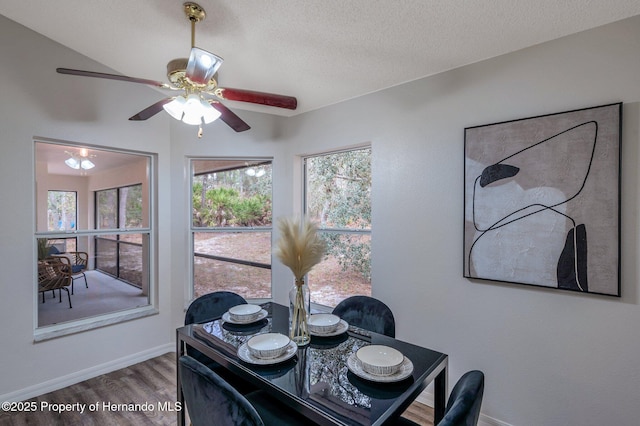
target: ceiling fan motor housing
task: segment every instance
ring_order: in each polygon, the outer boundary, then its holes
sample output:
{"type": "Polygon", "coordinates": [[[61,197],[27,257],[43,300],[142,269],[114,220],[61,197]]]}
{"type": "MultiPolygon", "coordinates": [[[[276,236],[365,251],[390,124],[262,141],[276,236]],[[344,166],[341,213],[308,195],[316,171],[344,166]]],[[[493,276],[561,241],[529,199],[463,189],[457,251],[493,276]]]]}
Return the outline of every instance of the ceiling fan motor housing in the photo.
{"type": "Polygon", "coordinates": [[[186,71],[188,60],[187,58],[178,58],[170,61],[167,65],[167,78],[175,87],[185,89],[209,92],[214,91],[217,86],[217,79],[218,73],[216,72],[206,85],[197,85],[191,82],[186,76],[186,71]]]}

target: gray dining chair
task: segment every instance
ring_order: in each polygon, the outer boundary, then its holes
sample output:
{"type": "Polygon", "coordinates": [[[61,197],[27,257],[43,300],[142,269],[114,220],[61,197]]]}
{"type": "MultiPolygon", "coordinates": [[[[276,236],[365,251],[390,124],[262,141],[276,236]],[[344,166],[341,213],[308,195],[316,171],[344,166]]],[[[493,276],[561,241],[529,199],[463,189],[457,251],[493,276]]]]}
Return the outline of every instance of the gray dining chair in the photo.
{"type": "Polygon", "coordinates": [[[266,426],[309,425],[314,423],[283,404],[272,398],[264,391],[256,391],[243,395],[213,371],[189,356],[182,356],[179,360],[179,368],[181,385],[189,417],[193,426],[206,426],[215,424],[217,426],[266,426]]]}
{"type": "MultiPolygon", "coordinates": [[[[464,374],[458,381],[454,387],[449,398],[442,420],[435,426],[476,426],[479,418],[483,395],[484,385],[484,373],[475,369],[464,374]]],[[[398,426],[417,426],[417,424],[405,418],[402,417],[394,424],[398,426]]]]}
{"type": "Polygon", "coordinates": [[[368,296],[352,296],[340,302],[334,309],[332,313],[340,317],[351,325],[391,337],[395,337],[395,320],[391,309],[385,304],[379,300],[368,296]]]}
{"type": "Polygon", "coordinates": [[[184,325],[203,323],[211,321],[220,317],[230,308],[234,306],[248,303],[243,297],[235,293],[227,291],[218,291],[199,296],[188,306],[185,316],[184,325]]]}
{"type": "MultiPolygon", "coordinates": [[[[248,303],[243,297],[233,292],[225,291],[218,291],[199,296],[189,306],[186,311],[184,325],[205,323],[221,317],[230,307],[248,303]]],[[[186,350],[187,354],[205,365],[209,368],[217,371],[217,373],[243,393],[249,392],[255,390],[255,387],[231,372],[223,368],[217,363],[198,351],[187,345],[186,350]]]]}

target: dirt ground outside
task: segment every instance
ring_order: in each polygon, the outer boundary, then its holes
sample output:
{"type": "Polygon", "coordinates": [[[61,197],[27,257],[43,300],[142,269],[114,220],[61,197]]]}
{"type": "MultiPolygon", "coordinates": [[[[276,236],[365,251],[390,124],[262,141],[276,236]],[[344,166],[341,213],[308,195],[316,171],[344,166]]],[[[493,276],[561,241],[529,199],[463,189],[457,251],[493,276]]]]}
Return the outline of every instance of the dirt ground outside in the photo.
{"type": "MultiPolygon", "coordinates": [[[[194,263],[194,292],[196,297],[210,292],[223,290],[235,292],[248,299],[271,297],[271,270],[266,269],[197,257],[194,263]]],[[[335,257],[329,257],[314,267],[308,277],[312,303],[333,307],[349,295],[371,295],[371,283],[356,272],[343,270],[335,257]]],[[[252,233],[241,233],[195,233],[194,249],[196,253],[200,253],[252,261],[267,264],[271,264],[271,236],[270,232],[252,233]]]]}

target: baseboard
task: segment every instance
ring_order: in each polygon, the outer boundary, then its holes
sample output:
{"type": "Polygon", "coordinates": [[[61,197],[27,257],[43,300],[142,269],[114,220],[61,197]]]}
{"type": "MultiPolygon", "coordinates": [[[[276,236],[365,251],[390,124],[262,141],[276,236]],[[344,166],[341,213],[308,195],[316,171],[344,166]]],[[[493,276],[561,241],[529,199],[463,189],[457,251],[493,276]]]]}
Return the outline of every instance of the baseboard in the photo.
{"type": "Polygon", "coordinates": [[[478,423],[479,426],[513,426],[510,424],[493,418],[485,415],[481,413],[480,416],[478,423]]]}
{"type": "Polygon", "coordinates": [[[76,372],[16,391],[5,394],[0,396],[0,401],[7,401],[12,402],[23,401],[41,395],[75,384],[91,378],[133,365],[175,350],[175,344],[169,343],[118,359],[83,370],[76,372]]]}
{"type": "MultiPolygon", "coordinates": [[[[493,418],[485,415],[481,413],[478,422],[478,426],[513,426],[510,424],[493,418]]],[[[428,406],[433,407],[434,397],[433,393],[428,391],[423,391],[415,400],[419,402],[428,406]]]]}

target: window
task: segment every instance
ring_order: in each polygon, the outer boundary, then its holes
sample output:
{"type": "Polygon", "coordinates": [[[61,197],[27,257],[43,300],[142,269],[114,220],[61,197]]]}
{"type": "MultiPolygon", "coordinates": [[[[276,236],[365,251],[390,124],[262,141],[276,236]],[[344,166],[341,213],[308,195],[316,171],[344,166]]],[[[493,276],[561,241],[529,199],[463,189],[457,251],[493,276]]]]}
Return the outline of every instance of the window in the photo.
{"type": "Polygon", "coordinates": [[[48,190],[48,231],[56,231],[75,230],[76,228],[77,216],[77,193],[74,191],[56,191],[48,190]]]}
{"type": "Polygon", "coordinates": [[[308,279],[312,289],[311,302],[332,307],[347,297],[354,295],[371,295],[371,171],[371,147],[305,157],[304,162],[304,211],[309,218],[318,224],[320,233],[327,243],[327,257],[310,272],[308,279]]]}
{"type": "MultiPolygon", "coordinates": [[[[144,263],[142,259],[145,234],[128,232],[130,233],[106,234],[95,237],[96,269],[106,273],[140,288],[143,287],[143,273],[144,263]]],[[[129,230],[143,227],[142,216],[143,208],[142,185],[138,184],[112,189],[101,190],[95,192],[95,203],[96,229],[124,229],[129,230]]]]}
{"type": "Polygon", "coordinates": [[[155,252],[153,237],[153,196],[154,156],[150,154],[92,147],[84,147],[76,144],[41,140],[35,142],[36,202],[36,230],[34,241],[38,254],[38,267],[46,264],[51,245],[60,251],[59,257],[66,257],[65,262],[78,262],[77,256],[86,259],[86,286],[83,274],[78,274],[73,282],[72,309],[66,304],[52,300],[51,292],[39,293],[37,283],[34,283],[34,307],[37,311],[37,329],[34,334],[36,341],[157,313],[151,302],[154,288],[152,261],[155,252]],[[90,158],[95,167],[88,169],[73,168],[68,162],[68,158],[90,158]],[[80,256],[69,252],[82,252],[80,256]]]}
{"type": "Polygon", "coordinates": [[[192,159],[191,164],[192,219],[191,225],[193,248],[193,296],[197,297],[215,291],[227,290],[237,293],[248,299],[271,298],[272,172],[271,159],[242,160],[220,159],[192,159]]]}
{"type": "MultiPolygon", "coordinates": [[[[71,231],[76,230],[77,218],[77,191],[62,191],[48,190],[47,227],[48,231],[71,231]]],[[[75,251],[77,242],[75,237],[63,238],[48,240],[48,245],[55,246],[60,252],[75,251]]]]}

